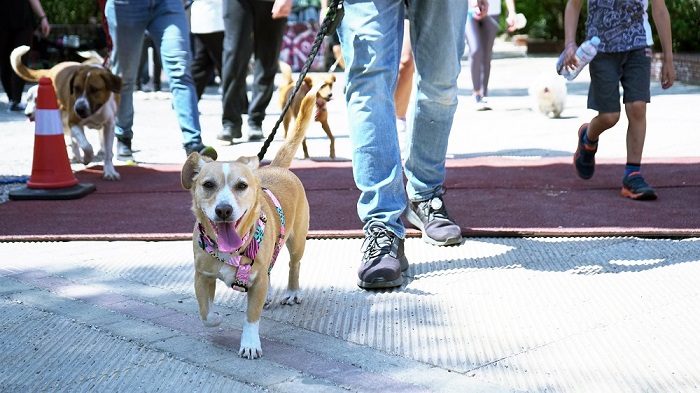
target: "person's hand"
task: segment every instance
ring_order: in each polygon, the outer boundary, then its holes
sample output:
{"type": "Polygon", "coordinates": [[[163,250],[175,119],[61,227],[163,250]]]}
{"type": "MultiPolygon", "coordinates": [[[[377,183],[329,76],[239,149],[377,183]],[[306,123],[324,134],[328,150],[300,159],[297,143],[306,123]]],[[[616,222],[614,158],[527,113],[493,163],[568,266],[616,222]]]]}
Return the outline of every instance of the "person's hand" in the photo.
{"type": "Polygon", "coordinates": [[[563,64],[567,69],[571,71],[575,70],[578,65],[578,62],[576,56],[576,52],[578,48],[575,42],[571,42],[565,47],[564,54],[564,59],[563,64]]]}
{"type": "Polygon", "coordinates": [[[517,22],[517,18],[515,13],[509,13],[507,19],[506,17],[507,31],[509,32],[513,32],[518,29],[517,28],[516,24],[517,22]]]}
{"type": "Polygon", "coordinates": [[[51,27],[46,16],[45,16],[41,18],[41,33],[43,37],[47,37],[50,33],[51,27]]]}
{"type": "Polygon", "coordinates": [[[475,19],[480,19],[487,15],[489,6],[489,4],[487,0],[477,0],[476,5],[476,7],[478,11],[475,15],[476,16],[478,15],[479,17],[475,19]]]}
{"type": "Polygon", "coordinates": [[[288,17],[290,15],[292,8],[292,0],[275,0],[273,5],[272,12],[272,19],[279,19],[288,17]]]}
{"type": "Polygon", "coordinates": [[[661,79],[661,86],[663,90],[670,88],[674,84],[675,80],[675,70],[672,61],[668,61],[664,60],[662,64],[660,79],[661,79]]]}

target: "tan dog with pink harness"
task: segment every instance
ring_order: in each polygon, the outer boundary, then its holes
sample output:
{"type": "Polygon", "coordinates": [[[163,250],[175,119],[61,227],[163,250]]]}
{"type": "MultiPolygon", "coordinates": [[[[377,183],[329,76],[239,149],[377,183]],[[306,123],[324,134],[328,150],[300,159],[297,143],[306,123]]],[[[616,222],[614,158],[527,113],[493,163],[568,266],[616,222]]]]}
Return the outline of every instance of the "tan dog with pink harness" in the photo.
{"type": "MultiPolygon", "coordinates": [[[[269,274],[282,245],[286,244],[290,257],[290,266],[287,289],[280,303],[290,305],[301,302],[299,283],[299,270],[309,226],[309,207],[302,182],[288,169],[311,121],[313,105],[307,105],[269,166],[260,167],[258,157],[242,157],[232,162],[218,162],[194,152],[190,155],[182,168],[181,181],[184,188],[190,190],[193,202],[192,209],[197,221],[193,233],[193,245],[195,272],[194,283],[202,323],[209,327],[219,326],[223,318],[211,309],[215,294],[217,279],[236,290],[247,293],[247,311],[242,333],[239,355],[252,360],[262,355],[259,333],[259,323],[264,305],[269,303],[269,274]]],[[[307,100],[316,100],[310,95],[307,100]]]]}

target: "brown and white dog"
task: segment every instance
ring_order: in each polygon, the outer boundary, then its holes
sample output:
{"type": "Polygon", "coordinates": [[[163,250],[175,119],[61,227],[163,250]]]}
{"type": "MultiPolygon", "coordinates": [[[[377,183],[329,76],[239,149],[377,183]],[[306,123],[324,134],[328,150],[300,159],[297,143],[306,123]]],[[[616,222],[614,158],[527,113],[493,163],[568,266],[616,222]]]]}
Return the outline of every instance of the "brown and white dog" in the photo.
{"type": "Polygon", "coordinates": [[[195,152],[188,157],[181,171],[181,183],[184,188],[190,190],[192,198],[192,210],[196,218],[193,236],[193,246],[195,273],[194,286],[202,323],[208,327],[219,326],[223,317],[211,310],[218,278],[228,286],[248,293],[247,310],[242,332],[239,356],[254,360],[262,355],[259,326],[263,306],[270,303],[269,272],[282,245],[286,243],[290,258],[290,265],[287,290],[281,300],[282,304],[291,305],[302,302],[299,284],[299,269],[309,225],[309,207],[302,182],[288,169],[311,121],[314,97],[306,97],[295,125],[269,166],[260,167],[258,157],[242,157],[235,161],[227,162],[214,161],[195,152]]]}
{"type": "Polygon", "coordinates": [[[110,180],[118,180],[120,176],[112,163],[113,153],[115,116],[119,101],[122,82],[120,78],[101,66],[92,64],[88,65],[75,62],[62,62],[49,69],[35,70],[27,68],[22,62],[21,57],[30,50],[28,46],[20,46],[11,52],[11,61],[14,71],[23,79],[29,82],[38,82],[41,77],[48,77],[52,80],[58,102],[65,133],[70,133],[73,158],[80,161],[84,164],[89,164],[95,156],[93,148],[85,136],[84,127],[101,130],[101,147],[104,154],[103,179],[110,180]]]}
{"type": "MultiPolygon", "coordinates": [[[[335,159],[334,137],[328,123],[328,112],[325,104],[332,99],[332,93],[333,85],[337,78],[332,74],[324,74],[323,76],[315,77],[306,76],[299,90],[295,96],[289,109],[283,119],[284,130],[286,135],[292,120],[296,119],[303,103],[308,102],[306,105],[310,105],[315,106],[314,120],[320,123],[330,141],[330,157],[335,159]],[[314,96],[316,99],[312,101],[306,101],[304,98],[310,95],[314,96]]],[[[287,102],[295,87],[295,83],[292,78],[292,70],[288,63],[280,61],[279,64],[281,73],[284,79],[283,84],[278,88],[280,104],[280,108],[283,110],[287,102]]],[[[309,158],[306,139],[302,143],[304,158],[309,158]]]]}

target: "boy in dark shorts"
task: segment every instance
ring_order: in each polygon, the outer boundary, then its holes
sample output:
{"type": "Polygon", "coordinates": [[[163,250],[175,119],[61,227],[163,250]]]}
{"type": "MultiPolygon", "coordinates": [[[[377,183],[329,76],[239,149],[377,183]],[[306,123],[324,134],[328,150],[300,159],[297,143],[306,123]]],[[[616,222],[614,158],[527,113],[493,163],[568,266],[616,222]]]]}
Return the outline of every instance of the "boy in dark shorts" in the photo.
{"type": "MultiPolygon", "coordinates": [[[[657,196],[656,190],[645,182],[641,174],[641,161],[646,132],[646,106],[650,101],[651,47],[653,40],[647,12],[649,0],[588,0],[588,18],[586,24],[587,39],[597,35],[601,40],[596,57],[588,64],[591,80],[588,97],[588,108],[598,111],[598,115],[580,127],[578,133],[578,146],[574,156],[574,166],[580,178],[589,179],[594,175],[595,157],[599,136],[619,121],[621,112],[619,86],[623,87],[623,101],[629,123],[627,131],[627,160],[621,195],[636,200],[655,200],[657,196]]],[[[673,85],[675,78],[672,49],[670,17],[664,0],[651,0],[653,20],[657,29],[663,52],[663,60],[660,79],[662,88],[667,89],[673,85]]],[[[575,53],[577,49],[575,38],[578,21],[583,0],[568,0],[565,12],[565,40],[566,44],[564,65],[572,69],[576,66],[575,53]]]]}

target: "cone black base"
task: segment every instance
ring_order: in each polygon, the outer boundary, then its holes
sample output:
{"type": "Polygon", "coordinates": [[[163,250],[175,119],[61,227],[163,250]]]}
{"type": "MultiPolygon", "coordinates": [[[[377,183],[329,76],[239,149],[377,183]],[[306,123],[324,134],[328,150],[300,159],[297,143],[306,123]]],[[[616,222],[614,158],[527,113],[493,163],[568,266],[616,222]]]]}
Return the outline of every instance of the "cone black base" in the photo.
{"type": "Polygon", "coordinates": [[[9,194],[9,200],[66,200],[82,198],[84,196],[96,190],[95,184],[89,183],[78,183],[77,185],[69,187],[56,189],[35,189],[24,186],[22,188],[11,190],[9,194]]]}

